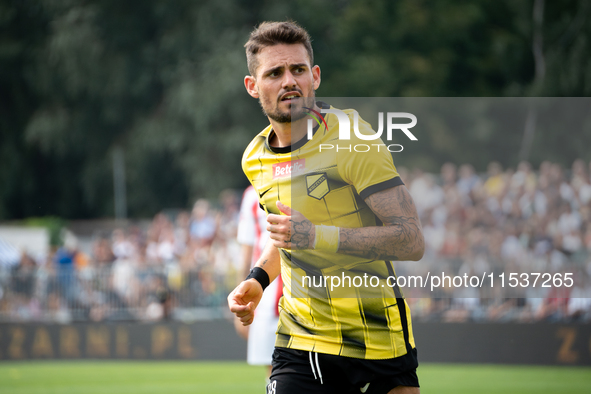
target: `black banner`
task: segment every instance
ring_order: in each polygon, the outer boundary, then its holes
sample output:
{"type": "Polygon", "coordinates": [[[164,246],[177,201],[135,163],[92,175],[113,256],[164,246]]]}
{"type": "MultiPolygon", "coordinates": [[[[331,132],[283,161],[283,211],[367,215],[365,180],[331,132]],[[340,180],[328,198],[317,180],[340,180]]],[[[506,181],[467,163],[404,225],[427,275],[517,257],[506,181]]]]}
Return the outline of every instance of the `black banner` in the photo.
{"type": "Polygon", "coordinates": [[[413,327],[420,361],[437,362],[526,364],[551,365],[591,365],[591,324],[528,323],[415,323],[413,327]]]}
{"type": "Polygon", "coordinates": [[[0,324],[0,360],[49,359],[80,359],[84,358],[99,359],[196,359],[219,360],[246,359],[246,343],[235,334],[233,325],[229,322],[221,320],[199,322],[192,324],[185,324],[173,322],[151,324],[133,323],[81,324],[62,325],[52,324],[0,324]]]}
{"type": "MultiPolygon", "coordinates": [[[[56,359],[127,359],[246,360],[246,342],[237,336],[231,321],[217,320],[185,324],[175,322],[150,324],[134,323],[82,324],[61,325],[53,324],[0,324],[0,360],[56,359]]],[[[496,363],[511,364],[580,365],[591,365],[591,324],[561,324],[541,323],[529,324],[507,323],[424,323],[416,322],[413,327],[420,362],[496,363]]]]}

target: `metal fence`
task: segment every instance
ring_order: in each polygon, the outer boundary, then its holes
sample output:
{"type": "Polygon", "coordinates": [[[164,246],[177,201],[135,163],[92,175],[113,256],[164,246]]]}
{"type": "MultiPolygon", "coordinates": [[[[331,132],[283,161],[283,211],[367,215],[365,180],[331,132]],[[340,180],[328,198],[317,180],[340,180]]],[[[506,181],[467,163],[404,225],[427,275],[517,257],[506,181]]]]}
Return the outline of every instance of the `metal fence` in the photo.
{"type": "Polygon", "coordinates": [[[227,293],[235,286],[235,275],[216,272],[205,267],[182,273],[176,264],[157,267],[138,267],[132,261],[118,261],[109,267],[75,269],[72,265],[24,269],[0,270],[0,322],[34,321],[51,322],[129,320],[145,320],[150,321],[166,319],[189,320],[219,316],[225,313],[227,293]]]}
{"type": "MultiPolygon", "coordinates": [[[[185,272],[175,261],[157,266],[142,266],[131,260],[117,260],[112,264],[96,267],[76,268],[72,265],[49,264],[45,266],[28,268],[23,266],[0,270],[0,322],[54,322],[65,323],[75,321],[153,321],[165,319],[189,321],[228,316],[226,297],[239,280],[236,271],[220,271],[206,264],[185,272]]],[[[419,262],[395,262],[397,278],[416,320],[429,321],[591,321],[591,260],[587,253],[576,258],[572,256],[558,264],[547,256],[528,256],[518,261],[494,261],[490,256],[445,258],[428,254],[419,262]],[[534,286],[533,279],[537,271],[539,281],[534,286]],[[524,287],[524,278],[531,281],[524,287]],[[566,273],[572,280],[566,281],[566,273]]]]}

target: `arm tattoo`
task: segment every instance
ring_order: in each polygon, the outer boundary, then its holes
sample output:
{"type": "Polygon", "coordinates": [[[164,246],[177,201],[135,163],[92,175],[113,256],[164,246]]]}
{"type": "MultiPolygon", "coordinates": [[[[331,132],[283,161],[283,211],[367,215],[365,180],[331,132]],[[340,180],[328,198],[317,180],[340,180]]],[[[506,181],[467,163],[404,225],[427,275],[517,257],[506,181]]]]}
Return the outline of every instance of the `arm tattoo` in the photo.
{"type": "Polygon", "coordinates": [[[373,259],[402,260],[411,259],[422,254],[424,243],[420,222],[412,199],[406,188],[402,185],[369,195],[365,201],[369,207],[384,224],[384,227],[369,227],[352,229],[341,228],[340,235],[339,253],[355,255],[373,259]]]}
{"type": "Polygon", "coordinates": [[[310,238],[313,224],[303,216],[300,218],[292,217],[291,222],[292,231],[291,232],[291,241],[295,249],[306,249],[310,247],[310,238]]]}
{"type": "Polygon", "coordinates": [[[395,188],[400,206],[404,214],[409,216],[416,215],[416,211],[413,200],[406,189],[400,188],[395,188]]]}

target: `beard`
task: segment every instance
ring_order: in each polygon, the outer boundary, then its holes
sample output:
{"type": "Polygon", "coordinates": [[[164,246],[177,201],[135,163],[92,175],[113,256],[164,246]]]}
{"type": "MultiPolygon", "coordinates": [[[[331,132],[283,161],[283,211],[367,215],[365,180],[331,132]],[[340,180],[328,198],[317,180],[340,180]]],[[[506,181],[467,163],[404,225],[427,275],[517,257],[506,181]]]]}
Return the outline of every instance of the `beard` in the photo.
{"type": "Polygon", "coordinates": [[[266,100],[259,99],[259,103],[264,114],[266,116],[279,123],[288,123],[297,121],[308,115],[307,110],[303,107],[314,108],[314,96],[312,92],[312,97],[299,97],[296,102],[289,105],[289,109],[285,111],[280,110],[278,103],[273,109],[271,104],[266,100]]]}

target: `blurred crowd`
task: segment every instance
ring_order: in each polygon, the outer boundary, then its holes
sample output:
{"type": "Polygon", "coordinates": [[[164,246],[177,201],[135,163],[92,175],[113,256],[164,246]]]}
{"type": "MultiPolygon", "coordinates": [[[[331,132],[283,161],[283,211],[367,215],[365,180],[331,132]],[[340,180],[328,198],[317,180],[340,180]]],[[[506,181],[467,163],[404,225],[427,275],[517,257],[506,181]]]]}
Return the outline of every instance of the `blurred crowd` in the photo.
{"type": "Polygon", "coordinates": [[[240,192],[228,190],[223,192],[215,205],[204,199],[197,200],[191,211],[160,212],[146,225],[132,225],[96,234],[88,251],[83,251],[77,238],[70,231],[65,234],[64,244],[43,262],[36,262],[25,254],[18,265],[0,277],[0,288],[5,289],[0,297],[0,320],[21,321],[36,320],[65,322],[75,320],[140,320],[153,321],[172,318],[191,319],[225,310],[224,304],[229,290],[235,286],[240,265],[240,248],[236,241],[240,196],[240,192]]]}
{"type": "MultiPolygon", "coordinates": [[[[449,163],[443,165],[439,174],[399,168],[400,175],[412,194],[422,222],[426,243],[425,257],[419,262],[397,262],[395,266],[398,275],[493,275],[496,284],[479,287],[442,286],[432,290],[428,287],[408,287],[403,289],[417,320],[457,321],[591,321],[591,164],[577,159],[568,170],[555,163],[544,162],[536,170],[527,162],[521,162],[516,169],[503,169],[499,163],[491,162],[485,174],[477,174],[471,164],[456,165],[449,163]],[[511,274],[543,273],[558,274],[572,273],[573,286],[526,286],[509,287],[507,276],[511,274]],[[506,272],[504,288],[497,277],[506,272]]],[[[0,319],[7,321],[39,320],[65,322],[75,320],[149,320],[195,318],[199,311],[225,310],[225,297],[235,285],[241,272],[240,247],[235,241],[241,192],[225,191],[216,202],[199,199],[190,211],[167,211],[157,214],[147,226],[131,225],[94,236],[89,252],[82,251],[74,235],[66,234],[64,245],[41,262],[24,255],[18,265],[0,274],[0,319]]]]}
{"type": "Polygon", "coordinates": [[[577,159],[567,171],[556,163],[543,162],[536,172],[528,162],[520,162],[516,169],[505,169],[497,162],[490,162],[486,174],[478,176],[470,164],[463,164],[458,168],[452,163],[443,164],[439,176],[416,171],[409,173],[404,169],[399,169],[416,203],[423,227],[426,243],[425,258],[418,264],[397,263],[397,273],[416,274],[437,274],[479,276],[493,274],[493,287],[488,279],[482,287],[449,286],[435,289],[417,288],[407,289],[407,295],[415,305],[412,310],[419,319],[453,321],[479,320],[534,321],[541,320],[554,321],[591,320],[591,182],[590,177],[591,165],[577,159]],[[563,279],[570,272],[574,283],[571,287],[559,286],[539,280],[533,287],[534,273],[558,274],[563,279]],[[511,273],[519,279],[517,287],[511,287],[507,280],[511,273]],[[504,288],[498,276],[505,273],[504,288]],[[529,285],[524,278],[529,278],[529,285]]]}

